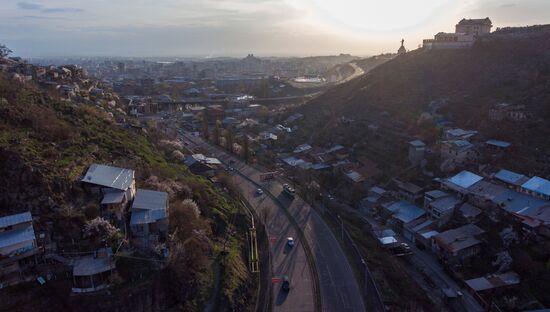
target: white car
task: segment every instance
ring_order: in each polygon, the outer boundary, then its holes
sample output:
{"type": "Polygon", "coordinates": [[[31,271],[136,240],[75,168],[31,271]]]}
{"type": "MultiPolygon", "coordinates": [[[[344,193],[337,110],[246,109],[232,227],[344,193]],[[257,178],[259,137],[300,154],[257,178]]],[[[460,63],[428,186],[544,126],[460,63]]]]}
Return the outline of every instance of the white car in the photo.
{"type": "Polygon", "coordinates": [[[256,191],[257,194],[259,195],[263,195],[264,192],[263,191],[261,188],[258,188],[256,191]]]}
{"type": "Polygon", "coordinates": [[[287,244],[289,247],[293,247],[295,244],[294,238],[292,237],[288,237],[287,240],[287,244]]]}

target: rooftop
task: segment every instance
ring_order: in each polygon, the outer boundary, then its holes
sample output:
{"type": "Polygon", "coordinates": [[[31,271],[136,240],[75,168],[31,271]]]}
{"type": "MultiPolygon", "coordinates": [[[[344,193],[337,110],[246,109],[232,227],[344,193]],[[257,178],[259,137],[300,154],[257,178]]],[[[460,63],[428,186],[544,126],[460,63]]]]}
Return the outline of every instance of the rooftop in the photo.
{"type": "Polygon", "coordinates": [[[455,185],[464,189],[466,189],[472,186],[483,179],[482,177],[475,174],[469,171],[465,170],[450,178],[446,180],[455,185]]]}
{"type": "Polygon", "coordinates": [[[506,272],[508,273],[489,275],[491,276],[477,278],[464,281],[469,287],[475,291],[481,291],[498,288],[500,287],[516,285],[520,283],[520,277],[517,273],[513,272],[506,272]]]}
{"type": "Polygon", "coordinates": [[[393,213],[393,217],[403,222],[404,223],[408,223],[424,215],[425,215],[425,211],[413,204],[403,201],[398,201],[400,202],[395,202],[389,205],[387,209],[393,213]]]}
{"type": "Polygon", "coordinates": [[[74,260],[73,267],[73,276],[89,276],[104,272],[109,271],[115,268],[115,264],[112,259],[112,253],[108,247],[104,249],[99,251],[97,256],[91,255],[84,257],[79,258],[74,260]]]}
{"type": "Polygon", "coordinates": [[[152,210],[161,209],[167,210],[167,203],[168,195],[166,192],[152,191],[154,190],[137,189],[134,201],[133,200],[132,209],[152,210]]]}
{"type": "Polygon", "coordinates": [[[512,144],[509,142],[497,140],[489,140],[485,142],[487,143],[485,144],[489,145],[494,146],[501,148],[507,148],[511,146],[512,144]]]}
{"type": "Polygon", "coordinates": [[[469,224],[462,227],[446,231],[439,234],[433,238],[440,244],[440,246],[444,249],[450,252],[456,252],[481,243],[475,236],[480,235],[485,231],[473,224],[469,224]]]}
{"type": "Polygon", "coordinates": [[[523,188],[536,193],[547,196],[550,196],[550,181],[546,180],[546,179],[535,176],[530,179],[522,185],[523,188]]]}
{"type": "Polygon", "coordinates": [[[16,230],[7,231],[0,233],[0,248],[2,248],[19,244],[26,242],[35,240],[35,235],[32,224],[24,228],[16,230]]]}
{"type": "Polygon", "coordinates": [[[0,218],[0,228],[4,228],[10,226],[22,223],[31,222],[32,220],[32,216],[30,212],[23,212],[25,213],[21,213],[7,216],[3,217],[0,218]]]}
{"type": "Polygon", "coordinates": [[[130,169],[126,169],[104,165],[96,164],[92,164],[84,177],[81,181],[84,182],[116,189],[122,190],[126,190],[130,187],[134,180],[134,171],[130,169]]]}
{"type": "Polygon", "coordinates": [[[495,178],[509,184],[516,185],[518,186],[526,182],[528,178],[525,176],[521,174],[510,171],[503,169],[502,169],[495,174],[495,178]]]}

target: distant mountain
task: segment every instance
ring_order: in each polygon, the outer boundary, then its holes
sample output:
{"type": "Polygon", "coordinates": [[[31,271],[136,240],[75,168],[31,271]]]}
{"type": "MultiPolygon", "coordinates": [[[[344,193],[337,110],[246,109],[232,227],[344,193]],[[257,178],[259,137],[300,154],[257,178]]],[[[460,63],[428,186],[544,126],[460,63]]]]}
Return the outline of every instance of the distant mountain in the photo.
{"type": "Polygon", "coordinates": [[[370,130],[380,128],[385,129],[389,143],[384,145],[401,144],[413,136],[420,136],[427,140],[433,140],[438,120],[434,120],[433,132],[420,125],[421,114],[434,111],[434,103],[443,103],[437,113],[441,115],[440,120],[452,122],[456,126],[480,130],[483,135],[511,141],[521,147],[522,153],[535,157],[544,157],[544,151],[550,151],[550,143],[547,139],[550,135],[550,25],[519,28],[506,28],[479,39],[471,49],[441,50],[415,50],[382,64],[363,76],[329,90],[300,109],[305,116],[300,138],[319,143],[336,142],[355,144],[364,143],[370,130]],[[491,123],[488,119],[489,110],[501,102],[524,106],[525,111],[532,117],[524,122],[507,122],[491,123]],[[342,116],[356,123],[341,123],[342,116]]]}

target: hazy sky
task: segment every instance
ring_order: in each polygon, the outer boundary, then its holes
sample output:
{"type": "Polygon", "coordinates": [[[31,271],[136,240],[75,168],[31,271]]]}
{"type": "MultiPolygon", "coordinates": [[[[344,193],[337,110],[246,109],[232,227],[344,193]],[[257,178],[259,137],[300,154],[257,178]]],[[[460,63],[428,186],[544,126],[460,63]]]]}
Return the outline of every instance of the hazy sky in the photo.
{"type": "Polygon", "coordinates": [[[27,57],[34,56],[241,56],[251,53],[261,56],[312,55],[347,53],[358,55],[370,55],[385,52],[396,52],[402,37],[408,49],[416,48],[423,38],[429,38],[439,31],[454,31],[454,26],[462,17],[473,18],[491,17],[495,27],[540,24],[550,23],[550,0],[85,0],[2,0],[0,14],[0,43],[5,43],[18,55],[27,57]]]}

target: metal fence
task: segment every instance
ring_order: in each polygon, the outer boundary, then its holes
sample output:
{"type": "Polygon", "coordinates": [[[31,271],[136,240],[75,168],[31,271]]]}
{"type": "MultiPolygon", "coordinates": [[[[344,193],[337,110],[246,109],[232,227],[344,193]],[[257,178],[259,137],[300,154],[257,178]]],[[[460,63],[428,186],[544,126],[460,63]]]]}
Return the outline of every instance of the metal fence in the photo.
{"type": "Polygon", "coordinates": [[[355,270],[358,271],[358,279],[367,311],[371,311],[376,312],[381,311],[385,311],[385,306],[382,300],[379,290],[369,269],[365,259],[346,228],[342,220],[339,216],[327,209],[323,209],[323,213],[332,224],[340,228],[339,238],[348,256],[348,260],[355,270]]]}

